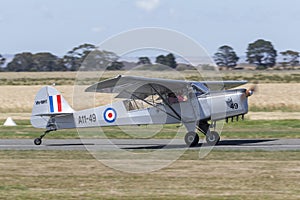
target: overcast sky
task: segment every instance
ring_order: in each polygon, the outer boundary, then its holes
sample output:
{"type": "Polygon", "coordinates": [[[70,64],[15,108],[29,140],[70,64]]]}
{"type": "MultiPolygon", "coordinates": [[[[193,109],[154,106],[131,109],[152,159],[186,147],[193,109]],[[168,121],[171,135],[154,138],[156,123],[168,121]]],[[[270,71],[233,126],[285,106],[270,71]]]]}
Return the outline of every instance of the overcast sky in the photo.
{"type": "Polygon", "coordinates": [[[0,54],[13,54],[26,51],[35,52],[47,51],[57,55],[63,55],[68,51],[79,44],[86,43],[98,44],[109,37],[134,28],[145,27],[159,27],[171,29],[181,32],[194,39],[208,51],[211,56],[217,49],[221,45],[227,44],[233,47],[239,55],[244,55],[248,44],[259,38],[270,40],[278,51],[289,49],[300,51],[300,0],[294,0],[214,0],[113,0],[87,0],[83,1],[65,0],[0,0],[0,54]]]}

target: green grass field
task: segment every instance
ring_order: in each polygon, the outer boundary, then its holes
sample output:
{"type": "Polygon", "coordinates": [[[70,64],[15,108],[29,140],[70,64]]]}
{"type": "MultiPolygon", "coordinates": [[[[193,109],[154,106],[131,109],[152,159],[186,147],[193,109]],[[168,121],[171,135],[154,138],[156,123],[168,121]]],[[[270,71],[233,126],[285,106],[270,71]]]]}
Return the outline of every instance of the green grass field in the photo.
{"type": "MultiPolygon", "coordinates": [[[[224,126],[221,135],[222,138],[300,138],[300,120],[244,120],[244,121],[224,123],[224,126]]],[[[148,135],[147,130],[153,126],[150,125],[148,126],[141,126],[137,129],[142,131],[135,135],[130,135],[126,134],[123,130],[118,127],[102,127],[102,132],[99,131],[99,128],[93,129],[80,129],[80,137],[91,138],[95,137],[122,138],[132,138],[135,136],[143,138],[143,132],[148,135]]],[[[44,130],[40,129],[33,128],[28,120],[18,120],[15,122],[19,125],[15,127],[9,127],[1,126],[0,131],[0,138],[34,138],[39,136],[44,130]]],[[[173,138],[176,136],[179,126],[180,125],[164,125],[163,129],[160,132],[153,136],[153,138],[173,138]]],[[[79,138],[79,135],[76,129],[70,129],[68,130],[61,130],[48,134],[46,138],[79,138]]],[[[181,132],[183,133],[178,136],[183,138],[185,132],[181,132]]],[[[132,131],[138,127],[131,127],[132,131]]],[[[1,125],[4,121],[0,121],[1,125]]]]}

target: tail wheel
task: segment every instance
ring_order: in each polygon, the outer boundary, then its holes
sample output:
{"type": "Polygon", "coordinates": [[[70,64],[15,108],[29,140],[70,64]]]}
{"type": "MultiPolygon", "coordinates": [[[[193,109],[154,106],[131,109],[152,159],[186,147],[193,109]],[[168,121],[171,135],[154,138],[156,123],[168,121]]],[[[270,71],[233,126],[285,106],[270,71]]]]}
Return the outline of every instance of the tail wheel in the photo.
{"type": "Polygon", "coordinates": [[[40,145],[42,142],[42,138],[46,136],[49,132],[57,130],[55,129],[48,129],[50,130],[46,130],[40,137],[35,139],[34,142],[35,145],[40,145]]]}
{"type": "Polygon", "coordinates": [[[197,145],[199,141],[199,137],[197,133],[195,132],[188,132],[185,136],[185,143],[190,147],[196,146],[197,145]]]}
{"type": "Polygon", "coordinates": [[[35,146],[36,145],[40,145],[42,143],[42,139],[40,138],[36,138],[34,141],[35,146]]]}
{"type": "Polygon", "coordinates": [[[219,134],[215,131],[211,131],[211,132],[206,134],[206,140],[207,144],[213,146],[211,145],[215,145],[220,141],[220,137],[219,134]]]}

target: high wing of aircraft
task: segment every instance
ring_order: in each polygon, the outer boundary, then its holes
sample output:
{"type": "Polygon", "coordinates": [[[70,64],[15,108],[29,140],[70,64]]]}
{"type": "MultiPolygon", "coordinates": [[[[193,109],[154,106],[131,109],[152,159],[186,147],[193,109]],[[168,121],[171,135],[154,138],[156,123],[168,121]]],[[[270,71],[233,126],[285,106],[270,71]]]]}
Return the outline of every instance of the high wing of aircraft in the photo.
{"type": "Polygon", "coordinates": [[[47,133],[61,129],[74,128],[82,128],[102,126],[148,125],[151,124],[172,124],[181,123],[187,128],[187,133],[185,137],[185,141],[188,146],[194,146],[198,144],[199,140],[199,136],[196,131],[198,130],[205,135],[207,143],[211,145],[218,143],[220,139],[219,135],[215,130],[215,122],[219,120],[242,116],[248,112],[248,97],[252,95],[254,89],[230,89],[244,84],[248,81],[202,81],[198,82],[194,81],[177,80],[118,75],[119,76],[96,83],[87,88],[84,92],[115,93],[117,98],[120,98],[120,101],[103,106],[77,111],[73,110],[59,92],[54,88],[50,86],[45,86],[37,93],[32,111],[31,124],[37,128],[43,128],[47,130],[40,137],[35,139],[34,143],[39,146],[42,142],[42,139],[47,133]]]}

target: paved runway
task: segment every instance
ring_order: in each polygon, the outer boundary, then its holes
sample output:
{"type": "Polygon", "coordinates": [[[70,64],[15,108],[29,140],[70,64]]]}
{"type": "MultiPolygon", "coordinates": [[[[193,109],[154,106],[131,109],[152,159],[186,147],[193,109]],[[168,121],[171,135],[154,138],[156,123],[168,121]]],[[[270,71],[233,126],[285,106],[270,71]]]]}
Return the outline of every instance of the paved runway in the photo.
{"type": "MultiPolygon", "coordinates": [[[[86,148],[94,150],[114,150],[117,148],[126,149],[124,150],[145,149],[153,150],[158,149],[182,149],[187,148],[183,140],[181,139],[176,139],[172,140],[168,139],[113,139],[109,140],[103,139],[86,139],[82,140],[78,139],[44,139],[42,144],[39,146],[33,145],[33,139],[0,139],[0,150],[86,150],[86,148]]],[[[223,139],[218,145],[214,146],[215,149],[222,150],[264,150],[269,151],[292,150],[300,150],[300,139],[223,139]]],[[[198,146],[191,148],[196,150],[202,148],[212,148],[201,142],[198,146]]]]}

